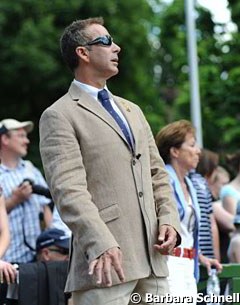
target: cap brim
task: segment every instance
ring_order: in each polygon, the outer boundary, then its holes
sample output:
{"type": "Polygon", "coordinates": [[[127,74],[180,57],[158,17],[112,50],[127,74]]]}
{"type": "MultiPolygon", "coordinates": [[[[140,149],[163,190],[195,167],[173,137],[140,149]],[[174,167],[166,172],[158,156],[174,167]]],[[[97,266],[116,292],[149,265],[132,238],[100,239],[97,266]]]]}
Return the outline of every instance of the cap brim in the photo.
{"type": "Polygon", "coordinates": [[[70,238],[69,240],[69,238],[65,238],[67,239],[59,240],[55,241],[54,243],[55,245],[65,249],[69,249],[70,238]]]}
{"type": "Polygon", "coordinates": [[[21,128],[25,129],[27,133],[31,132],[33,130],[34,126],[33,122],[31,121],[25,121],[27,122],[23,122],[19,124],[19,128],[21,128]]]}

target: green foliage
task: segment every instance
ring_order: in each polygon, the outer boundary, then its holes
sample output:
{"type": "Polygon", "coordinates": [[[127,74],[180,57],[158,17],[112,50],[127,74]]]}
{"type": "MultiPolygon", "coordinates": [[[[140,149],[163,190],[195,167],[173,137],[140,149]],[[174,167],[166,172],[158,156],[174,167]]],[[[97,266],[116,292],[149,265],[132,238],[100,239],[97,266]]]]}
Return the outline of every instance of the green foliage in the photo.
{"type": "Polygon", "coordinates": [[[121,46],[120,61],[120,74],[108,82],[109,87],[115,93],[138,103],[144,109],[151,109],[155,114],[149,113],[149,120],[155,124],[160,115],[161,110],[158,103],[157,89],[153,81],[154,51],[148,38],[153,22],[154,15],[151,7],[146,0],[117,1],[107,0],[103,1],[51,0],[21,0],[15,1],[0,0],[0,33],[2,38],[0,42],[0,74],[2,75],[0,91],[2,99],[1,118],[11,117],[21,120],[32,119],[35,123],[35,129],[31,137],[30,157],[35,163],[40,164],[38,149],[38,120],[43,110],[66,92],[73,77],[64,64],[59,52],[59,39],[64,28],[74,20],[100,15],[104,17],[106,26],[116,42],[121,46]]]}
{"type": "MultiPolygon", "coordinates": [[[[224,36],[227,28],[220,24],[214,24],[210,14],[206,9],[198,6],[196,23],[197,31],[197,39],[199,71],[199,78],[202,118],[203,136],[204,146],[216,151],[233,150],[239,148],[239,136],[240,128],[239,124],[240,114],[240,103],[239,99],[240,93],[240,61],[239,57],[240,45],[239,32],[237,31],[228,42],[224,36]],[[217,25],[218,33],[214,32],[217,25]]],[[[159,51],[158,58],[162,68],[162,77],[159,83],[160,90],[165,101],[164,107],[164,111],[169,114],[164,117],[170,122],[182,118],[190,119],[189,73],[187,59],[187,36],[185,24],[184,7],[184,1],[175,0],[163,10],[159,14],[159,26],[161,30],[159,37],[161,43],[161,47],[159,51]]],[[[234,16],[234,18],[240,20],[240,7],[238,1],[229,1],[229,5],[234,16]]]]}
{"type": "MultiPolygon", "coordinates": [[[[64,28],[74,20],[100,15],[104,17],[106,26],[116,42],[121,47],[120,58],[120,73],[109,81],[108,86],[115,93],[138,103],[146,115],[154,133],[167,123],[183,118],[190,119],[190,90],[184,5],[184,1],[176,0],[169,4],[160,0],[101,1],[95,0],[88,1],[82,0],[22,0],[14,1],[0,0],[0,62],[1,84],[0,88],[1,100],[1,118],[12,117],[21,120],[27,120],[32,119],[35,123],[35,129],[31,137],[32,143],[29,157],[40,166],[38,147],[38,120],[43,110],[66,92],[73,77],[71,73],[64,64],[59,51],[59,39],[64,28]]],[[[226,40],[224,35],[226,30],[225,25],[217,24],[218,32],[209,12],[205,9],[198,7],[196,20],[199,64],[199,74],[204,142],[204,146],[214,150],[233,150],[238,147],[240,130],[239,124],[240,112],[239,102],[240,90],[240,39],[238,30],[232,35],[230,40],[226,40]]],[[[229,0],[229,7],[232,13],[233,20],[239,27],[240,13],[239,1],[229,0]]]]}

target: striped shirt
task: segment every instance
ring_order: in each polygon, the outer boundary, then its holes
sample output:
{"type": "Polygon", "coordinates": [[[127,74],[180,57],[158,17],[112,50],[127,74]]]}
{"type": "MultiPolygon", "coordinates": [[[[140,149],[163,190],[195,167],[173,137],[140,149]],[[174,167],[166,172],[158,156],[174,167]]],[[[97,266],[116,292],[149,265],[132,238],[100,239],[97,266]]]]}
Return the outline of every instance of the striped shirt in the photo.
{"type": "MultiPolygon", "coordinates": [[[[32,194],[29,199],[18,205],[10,211],[8,215],[11,238],[10,245],[3,258],[5,260],[9,262],[26,263],[32,261],[34,258],[35,253],[31,248],[35,249],[36,238],[37,238],[41,231],[40,227],[39,214],[43,210],[43,206],[49,204],[50,200],[43,196],[32,194]]],[[[2,164],[0,166],[1,185],[3,190],[4,197],[7,198],[11,196],[13,189],[20,185],[25,178],[31,179],[36,184],[46,187],[48,187],[40,171],[29,161],[20,160],[16,168],[12,169],[7,167],[2,164]]]]}
{"type": "Polygon", "coordinates": [[[190,172],[189,176],[197,193],[197,197],[201,213],[200,225],[199,234],[199,247],[202,254],[210,258],[214,258],[213,239],[212,234],[211,221],[210,217],[213,212],[212,203],[212,196],[206,180],[203,176],[195,172],[190,172]]]}

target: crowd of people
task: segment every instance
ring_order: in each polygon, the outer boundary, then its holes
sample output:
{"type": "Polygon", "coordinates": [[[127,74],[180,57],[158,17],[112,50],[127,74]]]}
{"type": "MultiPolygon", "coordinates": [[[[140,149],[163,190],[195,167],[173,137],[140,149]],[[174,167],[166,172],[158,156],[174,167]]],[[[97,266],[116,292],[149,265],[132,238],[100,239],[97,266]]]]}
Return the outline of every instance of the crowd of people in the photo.
{"type": "Polygon", "coordinates": [[[220,165],[218,153],[205,149],[201,149],[196,142],[194,126],[187,120],[176,121],[161,128],[155,138],[140,108],[135,104],[112,94],[106,84],[107,80],[118,73],[118,56],[121,49],[113,40],[105,26],[103,19],[99,17],[75,21],[66,28],[61,38],[61,52],[74,77],[68,92],[43,113],[40,120],[40,152],[46,177],[26,158],[29,141],[28,134],[34,127],[32,121],[20,122],[15,119],[4,119],[0,123],[0,282],[6,286],[16,282],[17,272],[16,265],[42,261],[69,261],[69,268],[65,291],[72,294],[73,305],[97,304],[129,305],[133,294],[142,296],[146,293],[162,295],[169,293],[175,296],[191,296],[195,305],[200,264],[208,269],[215,268],[221,273],[223,261],[240,263],[239,251],[240,243],[240,153],[228,156],[227,161],[238,171],[233,181],[227,170],[220,165]],[[221,248],[223,232],[227,241],[221,248]]]}
{"type": "Polygon", "coordinates": [[[54,208],[54,219],[52,215],[51,199],[45,194],[49,194],[49,189],[46,182],[41,173],[29,160],[25,160],[29,143],[28,134],[33,129],[33,125],[32,121],[20,122],[14,119],[5,119],[0,122],[0,156],[1,160],[0,169],[0,184],[1,188],[0,197],[0,278],[1,285],[0,296],[0,303],[3,304],[7,291],[7,285],[17,282],[17,269],[18,265],[38,261],[53,261],[66,260],[68,257],[70,233],[66,230],[60,230],[59,225],[60,221],[55,221],[57,218],[57,212],[54,208]]]}

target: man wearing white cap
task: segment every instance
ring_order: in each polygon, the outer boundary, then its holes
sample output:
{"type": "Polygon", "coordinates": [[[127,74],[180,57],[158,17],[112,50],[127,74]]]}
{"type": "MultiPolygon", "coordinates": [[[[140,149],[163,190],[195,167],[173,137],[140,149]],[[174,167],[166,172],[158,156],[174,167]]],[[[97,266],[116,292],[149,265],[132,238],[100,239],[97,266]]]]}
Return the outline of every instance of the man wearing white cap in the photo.
{"type": "Polygon", "coordinates": [[[29,143],[28,135],[33,129],[33,122],[30,121],[20,122],[14,119],[5,119],[0,122],[0,156],[1,160],[0,169],[0,174],[2,177],[2,183],[3,193],[6,200],[6,205],[8,213],[11,236],[11,243],[3,259],[9,262],[24,263],[33,261],[35,257],[35,248],[36,238],[41,232],[39,217],[40,213],[43,212],[46,225],[51,221],[51,211],[48,205],[51,201],[42,195],[33,194],[32,184],[40,185],[47,188],[47,185],[41,173],[30,161],[21,159],[26,156],[29,143]]]}

